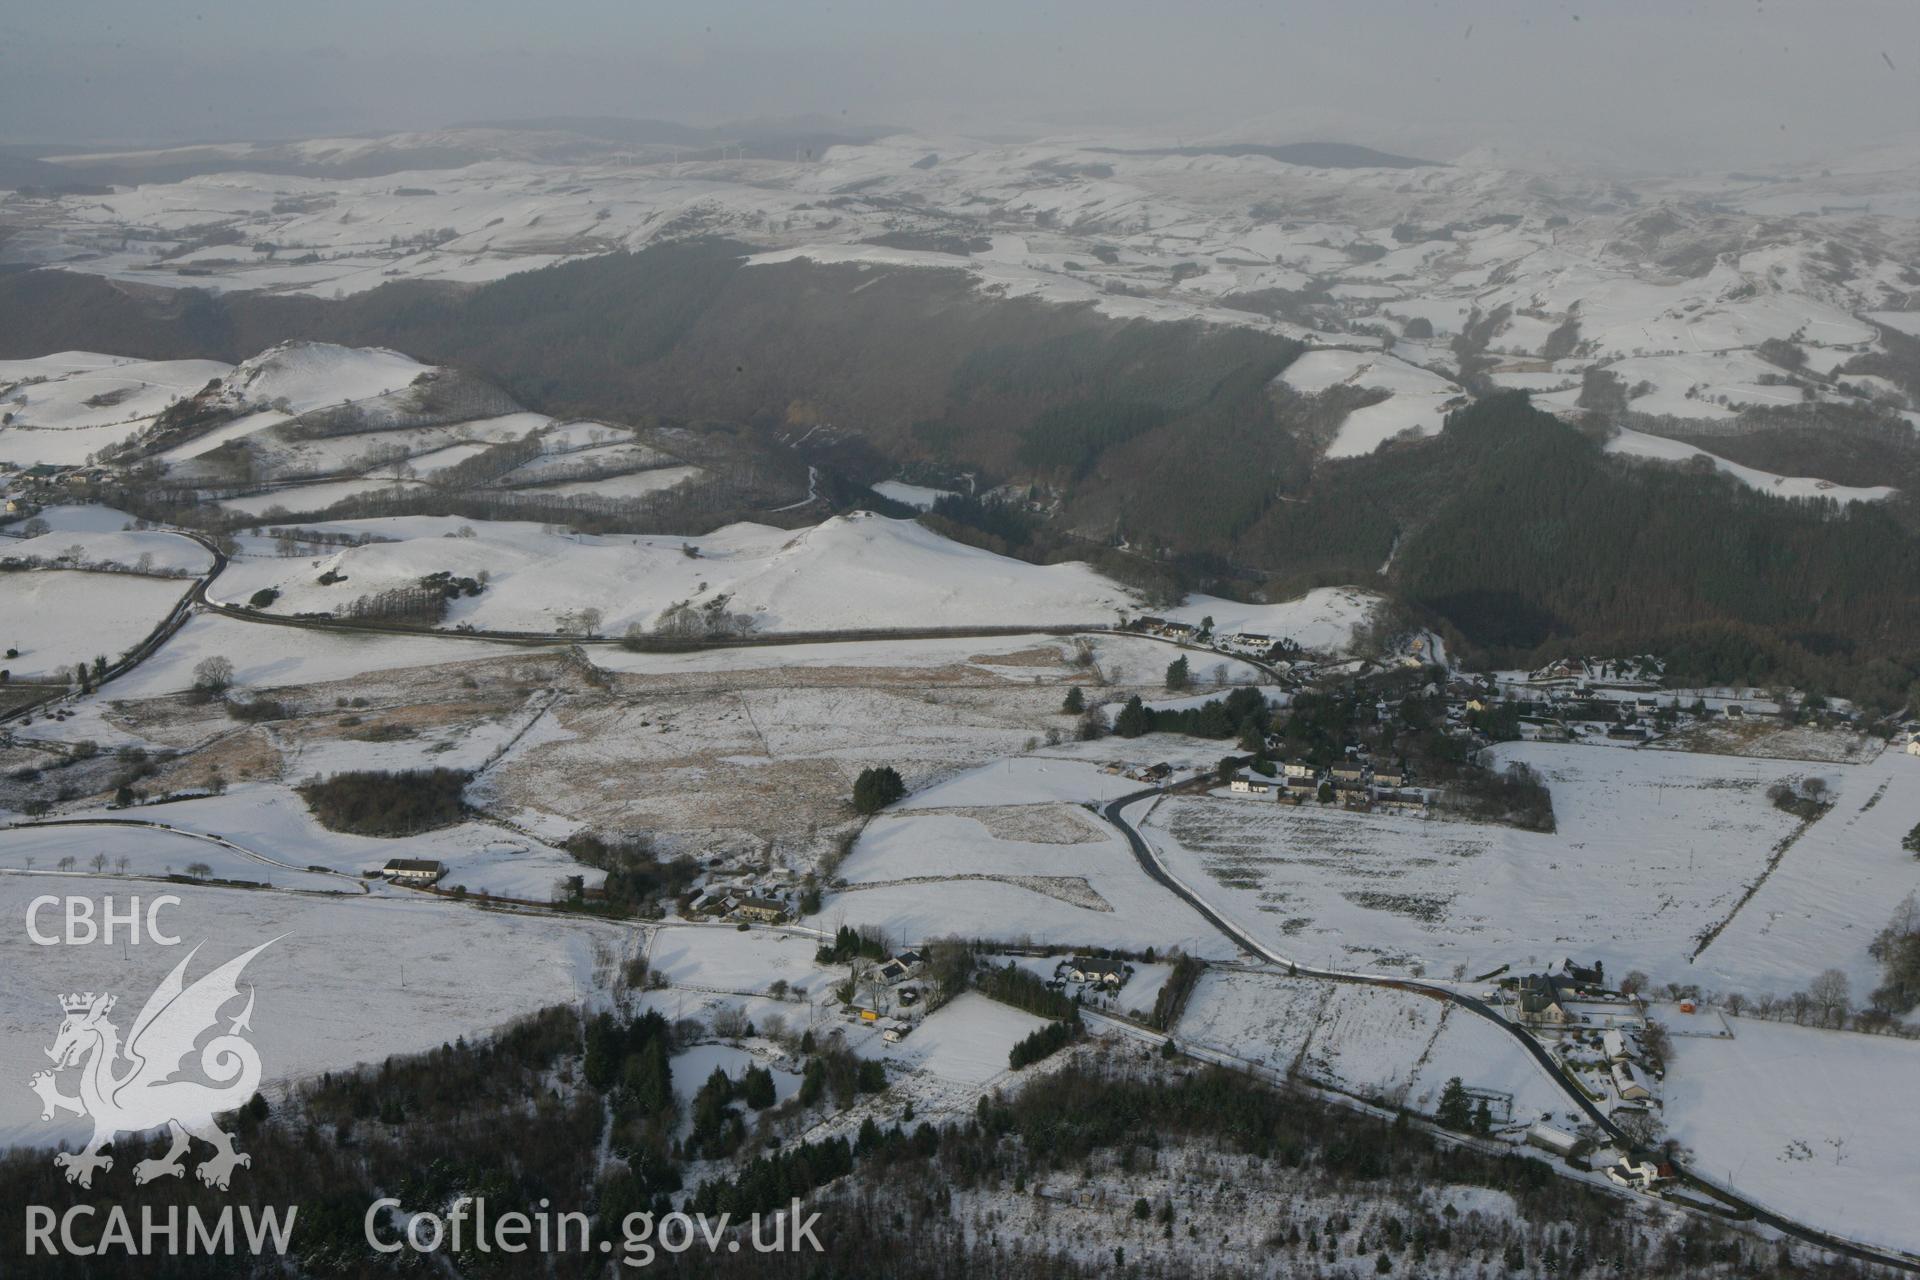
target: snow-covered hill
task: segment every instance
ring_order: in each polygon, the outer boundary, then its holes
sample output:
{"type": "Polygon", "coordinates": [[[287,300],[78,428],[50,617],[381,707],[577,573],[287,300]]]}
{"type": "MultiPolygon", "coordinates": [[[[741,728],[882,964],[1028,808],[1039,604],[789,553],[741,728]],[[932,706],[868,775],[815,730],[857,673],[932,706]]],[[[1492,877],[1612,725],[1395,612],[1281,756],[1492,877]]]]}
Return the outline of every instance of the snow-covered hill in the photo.
{"type": "MultiPolygon", "coordinates": [[[[320,523],[318,529],[393,539],[340,549],[324,556],[273,557],[267,539],[247,540],[247,551],[217,580],[215,598],[238,605],[265,588],[279,592],[268,613],[335,613],[362,597],[410,586],[437,572],[485,582],[484,591],[452,601],[443,626],[549,632],[580,628],[582,610],[598,611],[597,634],[618,635],[633,626],[656,631],[675,606],[686,605],[703,629],[709,616],[731,619],[731,627],[763,633],[964,626],[1106,625],[1141,611],[1142,603],[1127,590],[1079,562],[1037,566],[945,539],[915,522],[855,512],[800,531],[737,523],[697,538],[565,535],[536,524],[419,517],[320,523]]],[[[1308,649],[1341,649],[1371,614],[1377,597],[1355,589],[1320,589],[1295,602],[1250,606],[1204,596],[1191,597],[1173,616],[1214,617],[1216,629],[1294,637],[1308,649]]]]}
{"type": "MultiPolygon", "coordinates": [[[[1257,327],[1309,340],[1337,377],[1303,371],[1289,383],[1384,388],[1386,399],[1352,409],[1327,442],[1334,457],[1363,453],[1402,433],[1430,433],[1468,375],[1537,394],[1548,408],[1574,415],[1592,406],[1582,386],[1591,370],[1608,370],[1632,413],[1721,422],[1745,411],[1831,403],[1920,424],[1910,387],[1847,366],[1915,328],[1920,242],[1920,153],[1898,150],[1806,171],[1619,179],[1514,170],[1473,159],[1447,166],[1316,168],[1263,155],[1147,146],[1141,140],[1082,136],[1013,143],[901,135],[794,159],[677,159],[671,148],[636,148],[546,132],[487,129],[195,152],[193,163],[233,170],[36,205],[8,252],[111,278],[221,290],[268,289],[337,297],[399,279],[481,282],[567,260],[696,236],[729,236],[756,247],[751,263],[851,263],[874,269],[962,269],[985,291],[1092,306],[1110,315],[1257,327]],[[370,155],[457,155],[462,165],[364,177],[304,177],[246,172],[247,163],[357,164],[370,155]]],[[[354,394],[337,379],[275,368],[284,396],[354,394]]]]}

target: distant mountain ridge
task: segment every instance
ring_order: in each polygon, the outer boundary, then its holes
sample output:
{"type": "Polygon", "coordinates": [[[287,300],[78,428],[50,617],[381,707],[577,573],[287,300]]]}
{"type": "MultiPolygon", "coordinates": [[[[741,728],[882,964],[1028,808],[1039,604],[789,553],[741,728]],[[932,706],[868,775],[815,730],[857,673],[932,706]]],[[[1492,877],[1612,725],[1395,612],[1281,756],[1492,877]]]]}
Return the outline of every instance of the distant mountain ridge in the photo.
{"type": "Polygon", "coordinates": [[[1397,155],[1356,144],[1328,141],[1275,145],[1247,143],[1136,149],[1110,148],[1088,148],[1113,154],[1201,156],[1215,155],[1227,157],[1260,156],[1301,167],[1339,169],[1447,167],[1440,162],[1397,155]]]}

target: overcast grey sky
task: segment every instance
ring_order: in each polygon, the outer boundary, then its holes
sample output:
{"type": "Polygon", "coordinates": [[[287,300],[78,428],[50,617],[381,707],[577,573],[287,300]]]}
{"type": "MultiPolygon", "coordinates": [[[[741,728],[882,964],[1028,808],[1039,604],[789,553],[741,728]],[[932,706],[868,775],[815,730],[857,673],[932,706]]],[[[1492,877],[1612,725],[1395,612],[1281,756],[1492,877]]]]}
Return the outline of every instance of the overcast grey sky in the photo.
{"type": "Polygon", "coordinates": [[[1770,163],[1920,132],[1920,0],[1209,0],[1189,4],[1127,0],[884,0],[301,0],[30,0],[0,8],[0,137],[12,142],[144,143],[429,128],[465,119],[564,114],[646,115],[699,123],[800,113],[963,133],[1036,133],[1110,127],[1273,142],[1329,138],[1445,157],[1482,143],[1521,148],[1534,155],[1665,165],[1770,163]]]}

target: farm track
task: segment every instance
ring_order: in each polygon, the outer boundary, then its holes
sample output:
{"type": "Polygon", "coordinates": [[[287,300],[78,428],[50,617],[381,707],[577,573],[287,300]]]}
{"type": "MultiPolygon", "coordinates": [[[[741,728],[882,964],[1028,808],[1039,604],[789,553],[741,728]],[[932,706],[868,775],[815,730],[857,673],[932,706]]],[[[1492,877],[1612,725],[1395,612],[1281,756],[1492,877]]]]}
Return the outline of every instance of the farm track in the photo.
{"type": "MultiPolygon", "coordinates": [[[[1230,941],[1252,956],[1283,967],[1290,975],[1400,990],[1453,1004],[1487,1020],[1512,1036],[1602,1133],[1630,1147],[1632,1142],[1595,1104],[1535,1037],[1475,997],[1423,981],[1303,965],[1266,947],[1216,911],[1169,872],[1122,811],[1130,805],[1165,793],[1154,787],[1115,799],[1100,808],[1103,817],[1122,832],[1144,873],[1178,897],[1230,941]]],[[[1677,1181],[1740,1212],[1744,1217],[1803,1242],[1852,1259],[1920,1274],[1920,1257],[1849,1241],[1780,1215],[1702,1177],[1674,1161],[1677,1181]]]]}

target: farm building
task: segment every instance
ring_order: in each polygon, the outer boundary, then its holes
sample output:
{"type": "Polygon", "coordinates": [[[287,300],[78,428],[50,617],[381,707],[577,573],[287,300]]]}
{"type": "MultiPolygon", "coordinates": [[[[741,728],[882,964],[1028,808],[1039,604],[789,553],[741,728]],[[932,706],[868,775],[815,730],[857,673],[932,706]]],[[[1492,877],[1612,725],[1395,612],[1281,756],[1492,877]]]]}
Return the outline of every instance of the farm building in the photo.
{"type": "Polygon", "coordinates": [[[1544,1123],[1535,1123],[1527,1129],[1526,1140],[1528,1144],[1562,1157],[1571,1155],[1579,1145],[1580,1138],[1544,1123]]]}
{"type": "Polygon", "coordinates": [[[734,909],[734,914],[742,919],[770,923],[777,923],[785,919],[787,913],[784,904],[771,899],[755,897],[747,897],[739,900],[734,909]]]}
{"type": "Polygon", "coordinates": [[[395,858],[386,862],[383,873],[391,880],[397,883],[420,885],[432,885],[446,875],[445,865],[438,860],[395,858]]]}

